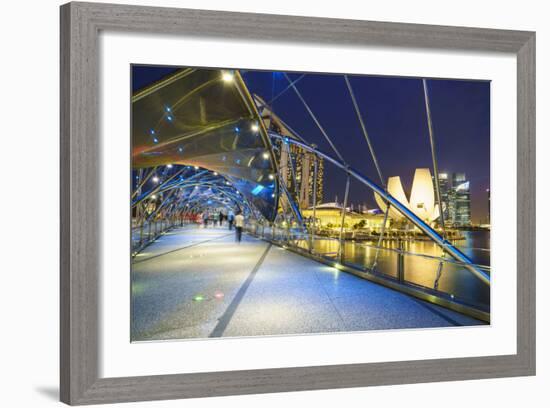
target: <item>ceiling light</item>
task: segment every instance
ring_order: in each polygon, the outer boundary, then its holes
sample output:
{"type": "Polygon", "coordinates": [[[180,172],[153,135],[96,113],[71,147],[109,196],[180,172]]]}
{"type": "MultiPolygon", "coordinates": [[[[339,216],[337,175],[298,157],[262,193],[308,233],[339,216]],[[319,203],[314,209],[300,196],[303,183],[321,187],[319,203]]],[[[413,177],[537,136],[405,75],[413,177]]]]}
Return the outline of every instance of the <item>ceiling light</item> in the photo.
{"type": "Polygon", "coordinates": [[[228,71],[224,71],[222,74],[222,79],[223,81],[228,83],[233,81],[234,79],[234,75],[232,72],[228,71]]]}

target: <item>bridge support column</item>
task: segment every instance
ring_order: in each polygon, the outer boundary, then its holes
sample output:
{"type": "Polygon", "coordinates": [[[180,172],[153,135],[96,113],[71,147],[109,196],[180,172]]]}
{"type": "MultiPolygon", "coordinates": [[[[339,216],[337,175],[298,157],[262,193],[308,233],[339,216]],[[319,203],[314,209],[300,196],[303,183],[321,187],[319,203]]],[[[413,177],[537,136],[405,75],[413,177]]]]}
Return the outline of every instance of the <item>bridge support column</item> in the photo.
{"type": "Polygon", "coordinates": [[[310,225],[310,253],[314,254],[314,249],[316,229],[316,216],[317,196],[317,192],[318,170],[318,158],[314,155],[314,167],[313,190],[313,196],[312,198],[313,202],[313,206],[312,219],[310,225]]]}
{"type": "Polygon", "coordinates": [[[345,191],[344,200],[342,210],[341,224],[339,238],[339,250],[338,255],[339,263],[343,261],[344,254],[343,239],[344,228],[346,209],[348,200],[350,184],[350,177],[348,172],[347,177],[345,191]]]}
{"type": "Polygon", "coordinates": [[[400,238],[398,238],[398,246],[399,250],[397,260],[397,278],[400,282],[404,282],[405,265],[404,264],[404,241],[400,238]]]}

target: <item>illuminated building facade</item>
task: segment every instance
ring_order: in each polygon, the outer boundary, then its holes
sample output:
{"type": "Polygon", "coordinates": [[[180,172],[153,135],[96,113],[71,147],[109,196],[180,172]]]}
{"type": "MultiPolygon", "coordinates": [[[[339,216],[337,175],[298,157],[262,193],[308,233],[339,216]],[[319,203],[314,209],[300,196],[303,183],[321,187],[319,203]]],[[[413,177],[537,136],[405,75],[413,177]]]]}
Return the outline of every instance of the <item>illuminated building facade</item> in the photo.
{"type": "MultiPolygon", "coordinates": [[[[356,229],[371,232],[381,233],[384,222],[384,214],[354,212],[350,208],[346,208],[344,223],[344,230],[356,229]]],[[[324,203],[315,207],[315,217],[317,227],[323,229],[332,229],[339,230],[342,224],[342,204],[334,202],[330,203],[324,203]]],[[[305,218],[313,217],[313,208],[302,209],[302,213],[305,218]]],[[[389,220],[386,220],[386,227],[389,227],[389,220]]]]}
{"type": "MultiPolygon", "coordinates": [[[[445,220],[445,224],[448,225],[450,224],[449,209],[449,196],[451,189],[449,174],[445,172],[439,174],[439,187],[441,199],[443,210],[443,219],[445,220]]],[[[435,183],[435,176],[434,181],[435,183]]]]}
{"type": "Polygon", "coordinates": [[[316,198],[315,203],[320,204],[323,200],[323,186],[324,164],[323,159],[317,159],[317,171],[315,171],[315,156],[310,153],[303,151],[299,146],[293,145],[282,146],[278,154],[281,176],[291,194],[299,205],[301,209],[306,209],[313,205],[314,201],[313,197],[316,193],[316,198]]]}
{"type": "Polygon", "coordinates": [[[463,227],[471,225],[471,207],[470,184],[466,177],[465,173],[448,173],[444,172],[439,174],[439,186],[445,222],[446,226],[463,227]]]}
{"type": "MultiPolygon", "coordinates": [[[[411,192],[410,199],[406,197],[401,180],[399,176],[393,176],[388,179],[387,188],[388,192],[424,221],[428,223],[433,223],[438,220],[440,213],[435,197],[433,180],[429,168],[420,168],[415,170],[411,192]]],[[[399,221],[405,218],[402,214],[392,207],[389,211],[389,216],[394,220],[399,221]]],[[[375,199],[382,212],[386,211],[387,206],[383,198],[379,195],[375,193],[375,199]]]]}
{"type": "MultiPolygon", "coordinates": [[[[314,204],[319,204],[323,202],[324,159],[306,151],[295,144],[289,143],[276,142],[274,152],[278,163],[281,180],[285,185],[289,192],[301,209],[306,209],[314,204]],[[314,194],[316,198],[314,201],[314,194]]],[[[287,138],[295,139],[292,132],[288,130],[279,118],[265,106],[265,101],[255,94],[254,98],[257,106],[260,111],[265,126],[269,131],[274,132],[287,138]]]]}
{"type": "Polygon", "coordinates": [[[453,226],[462,227],[471,225],[471,206],[470,183],[466,178],[465,173],[453,173],[452,180],[452,187],[449,196],[449,206],[450,220],[453,226]]]}
{"type": "MultiPolygon", "coordinates": [[[[387,184],[388,192],[426,222],[433,223],[439,221],[440,213],[435,192],[435,179],[428,168],[415,169],[410,199],[406,196],[399,176],[390,177],[387,184]]],[[[465,173],[453,173],[450,177],[449,173],[440,173],[438,179],[445,222],[448,226],[462,227],[471,226],[471,206],[470,183],[466,178],[465,173]]],[[[392,219],[399,221],[405,217],[396,210],[391,208],[389,214],[392,219]]],[[[386,211],[386,205],[384,201],[379,195],[375,194],[376,201],[382,211],[386,211]]]]}

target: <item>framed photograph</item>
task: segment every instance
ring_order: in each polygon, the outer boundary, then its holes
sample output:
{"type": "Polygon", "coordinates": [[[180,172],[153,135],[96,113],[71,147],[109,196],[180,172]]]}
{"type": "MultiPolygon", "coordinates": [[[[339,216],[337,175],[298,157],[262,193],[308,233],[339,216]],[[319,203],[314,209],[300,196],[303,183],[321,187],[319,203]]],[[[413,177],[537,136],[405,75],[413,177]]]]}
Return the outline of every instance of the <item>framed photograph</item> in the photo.
{"type": "Polygon", "coordinates": [[[61,400],[70,405],[215,396],[530,375],[535,374],[535,33],[528,32],[88,3],[70,3],[61,7],[61,400]]]}

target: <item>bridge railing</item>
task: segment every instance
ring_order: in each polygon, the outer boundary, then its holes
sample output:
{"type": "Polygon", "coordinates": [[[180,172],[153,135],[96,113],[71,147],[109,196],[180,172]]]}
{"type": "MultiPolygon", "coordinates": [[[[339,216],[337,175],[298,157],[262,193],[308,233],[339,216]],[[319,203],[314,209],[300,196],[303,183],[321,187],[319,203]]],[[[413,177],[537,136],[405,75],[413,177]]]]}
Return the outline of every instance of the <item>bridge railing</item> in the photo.
{"type": "MultiPolygon", "coordinates": [[[[273,225],[251,220],[246,227],[250,234],[319,261],[425,300],[460,312],[485,321],[490,320],[490,288],[472,275],[465,264],[444,254],[435,244],[411,239],[387,239],[382,241],[380,247],[377,240],[359,241],[348,239],[342,241],[332,237],[316,235],[290,225],[273,225]]],[[[475,264],[479,268],[490,275],[490,267],[486,265],[475,264]]],[[[485,251],[475,247],[472,251],[485,251]]]]}
{"type": "Polygon", "coordinates": [[[169,218],[160,218],[151,220],[147,220],[140,223],[133,219],[132,221],[131,234],[131,250],[132,256],[134,256],[162,235],[174,228],[184,226],[192,221],[180,217],[173,217],[169,218]]]}

